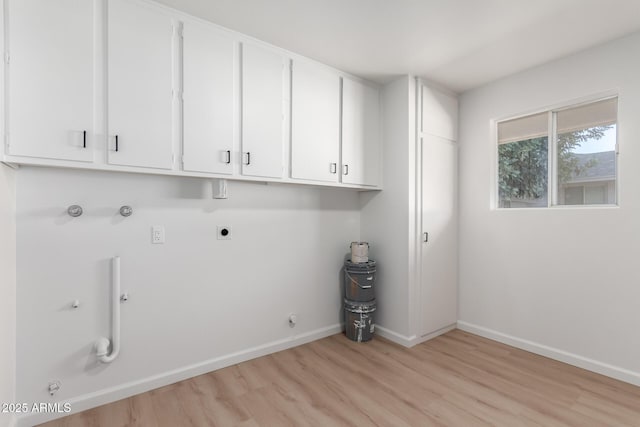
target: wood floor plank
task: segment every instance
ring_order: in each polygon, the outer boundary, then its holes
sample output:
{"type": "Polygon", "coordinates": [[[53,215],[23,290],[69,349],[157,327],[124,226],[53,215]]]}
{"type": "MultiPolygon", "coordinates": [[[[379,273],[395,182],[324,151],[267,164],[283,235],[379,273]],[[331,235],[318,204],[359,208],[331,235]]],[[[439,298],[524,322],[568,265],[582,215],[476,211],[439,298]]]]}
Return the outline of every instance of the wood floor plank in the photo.
{"type": "Polygon", "coordinates": [[[330,385],[318,378],[315,373],[308,370],[300,360],[295,363],[289,363],[285,353],[278,354],[258,359],[261,370],[268,375],[276,386],[286,389],[288,393],[296,396],[300,401],[314,409],[317,418],[329,420],[344,426],[356,426],[365,424],[369,420],[358,412],[351,410],[347,399],[340,393],[334,393],[330,385]],[[317,385],[313,387],[307,386],[312,383],[317,385]]]}
{"type": "Polygon", "coordinates": [[[404,426],[408,425],[402,418],[389,411],[386,407],[381,407],[378,402],[388,396],[381,396],[381,391],[371,386],[372,384],[363,378],[358,378],[338,364],[328,361],[314,351],[312,345],[308,345],[301,348],[297,348],[281,355],[281,357],[286,357],[287,367],[300,365],[313,381],[306,385],[321,382],[325,384],[329,396],[338,396],[339,400],[348,412],[343,418],[348,417],[359,420],[356,425],[391,425],[404,426]]]}
{"type": "Polygon", "coordinates": [[[301,346],[232,366],[100,407],[43,424],[49,427],[109,427],[132,426],[156,427],[225,426],[255,427],[260,426],[452,426],[565,427],[640,426],[640,388],[461,331],[456,330],[409,349],[377,337],[369,343],[356,343],[339,334],[301,346]]]}

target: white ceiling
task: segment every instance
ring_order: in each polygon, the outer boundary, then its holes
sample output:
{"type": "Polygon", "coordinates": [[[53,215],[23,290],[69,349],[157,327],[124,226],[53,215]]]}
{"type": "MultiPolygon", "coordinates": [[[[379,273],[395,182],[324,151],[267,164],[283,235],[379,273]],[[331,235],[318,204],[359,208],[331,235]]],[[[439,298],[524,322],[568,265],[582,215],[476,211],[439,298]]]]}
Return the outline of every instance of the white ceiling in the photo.
{"type": "Polygon", "coordinates": [[[430,79],[457,92],[461,92],[510,74],[630,33],[640,30],[640,0],[158,0],[165,4],[292,51],[315,59],[348,72],[382,82],[400,74],[413,74],[430,79]]]}

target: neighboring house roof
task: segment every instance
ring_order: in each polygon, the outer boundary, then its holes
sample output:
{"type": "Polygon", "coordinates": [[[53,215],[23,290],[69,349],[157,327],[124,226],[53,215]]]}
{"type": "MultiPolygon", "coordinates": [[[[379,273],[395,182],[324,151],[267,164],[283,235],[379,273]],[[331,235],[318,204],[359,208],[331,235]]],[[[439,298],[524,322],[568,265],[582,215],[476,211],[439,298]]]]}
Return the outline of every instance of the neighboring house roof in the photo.
{"type": "Polygon", "coordinates": [[[579,174],[574,174],[569,181],[565,182],[565,184],[584,182],[615,180],[616,156],[615,151],[606,151],[608,152],[590,153],[586,154],[574,153],[573,154],[578,160],[578,166],[581,170],[579,174]],[[590,163],[594,163],[592,166],[584,167],[590,163]]]}

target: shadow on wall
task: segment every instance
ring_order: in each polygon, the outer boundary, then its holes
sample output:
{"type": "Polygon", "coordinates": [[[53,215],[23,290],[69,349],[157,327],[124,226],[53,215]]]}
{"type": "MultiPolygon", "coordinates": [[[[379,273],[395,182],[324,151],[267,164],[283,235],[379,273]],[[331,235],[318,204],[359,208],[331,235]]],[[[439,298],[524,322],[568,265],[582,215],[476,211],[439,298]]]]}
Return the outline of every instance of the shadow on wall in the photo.
{"type": "Polygon", "coordinates": [[[302,185],[272,183],[228,181],[229,199],[213,199],[213,179],[200,178],[168,177],[127,173],[114,173],[94,171],[67,170],[51,168],[36,168],[24,167],[20,173],[38,174],[36,180],[41,191],[50,194],[58,193],[60,188],[69,187],[70,183],[79,183],[73,186],[74,200],[60,200],[60,206],[43,208],[21,213],[27,216],[54,218],[54,224],[61,225],[74,220],[65,213],[69,205],[78,204],[85,209],[84,215],[103,218],[109,217],[111,223],[116,224],[123,220],[116,210],[123,205],[139,206],[148,209],[175,209],[194,208],[210,214],[221,208],[240,209],[285,210],[359,211],[358,192],[352,189],[332,188],[320,188],[302,185]],[[92,207],[88,200],[96,200],[96,194],[104,195],[104,201],[118,199],[108,203],[114,207],[92,207]],[[131,194],[133,190],[135,197],[118,197],[119,194],[131,194]]]}
{"type": "Polygon", "coordinates": [[[359,207],[362,208],[366,207],[367,205],[379,195],[382,193],[379,191],[367,191],[365,192],[360,192],[359,195],[359,207]]]}
{"type": "Polygon", "coordinates": [[[346,293],[346,289],[345,272],[344,261],[351,260],[351,253],[347,252],[343,257],[343,263],[341,267],[338,272],[339,277],[337,281],[338,285],[340,298],[339,309],[339,320],[341,325],[343,325],[343,333],[344,331],[345,318],[344,311],[344,300],[346,293]]]}

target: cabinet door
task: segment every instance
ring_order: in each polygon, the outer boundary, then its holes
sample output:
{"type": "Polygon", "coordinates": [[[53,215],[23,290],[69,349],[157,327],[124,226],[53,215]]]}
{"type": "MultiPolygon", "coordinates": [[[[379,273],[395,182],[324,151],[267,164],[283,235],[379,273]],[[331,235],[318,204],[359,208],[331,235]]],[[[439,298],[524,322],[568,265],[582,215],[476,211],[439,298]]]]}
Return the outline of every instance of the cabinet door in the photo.
{"type": "Polygon", "coordinates": [[[354,80],[343,78],[342,131],[342,182],[351,184],[368,185],[374,186],[379,185],[380,177],[380,102],[378,89],[354,80]]]}
{"type": "Polygon", "coordinates": [[[242,174],[252,176],[282,178],[283,172],[284,120],[287,106],[284,83],[286,68],[286,59],[279,54],[254,45],[244,44],[242,50],[242,174]]]}
{"type": "Polygon", "coordinates": [[[421,87],[422,116],[421,121],[421,128],[422,132],[448,139],[453,141],[457,141],[458,116],[458,102],[456,97],[431,88],[423,84],[421,87]]]}
{"type": "Polygon", "coordinates": [[[173,164],[172,147],[173,113],[173,39],[175,30],[171,18],[148,5],[131,0],[108,0],[108,106],[109,151],[108,160],[109,164],[167,169],[171,169],[173,164]]]}
{"type": "Polygon", "coordinates": [[[454,142],[432,135],[424,135],[422,144],[422,231],[429,234],[422,248],[422,278],[421,289],[422,335],[426,335],[452,325],[457,321],[457,147],[454,142]]]}
{"type": "Polygon", "coordinates": [[[233,172],[232,158],[236,113],[234,91],[235,83],[235,41],[209,26],[195,22],[185,22],[183,31],[184,133],[183,169],[189,171],[228,174],[233,172]]]}
{"type": "Polygon", "coordinates": [[[322,66],[303,61],[294,61],[292,71],[292,151],[291,176],[295,178],[331,182],[338,182],[340,134],[340,77],[322,66]]]}
{"type": "Polygon", "coordinates": [[[83,0],[7,0],[8,22],[7,29],[9,54],[7,131],[9,135],[9,145],[7,154],[14,155],[80,161],[93,161],[93,75],[94,59],[93,38],[94,2],[83,0]]]}

